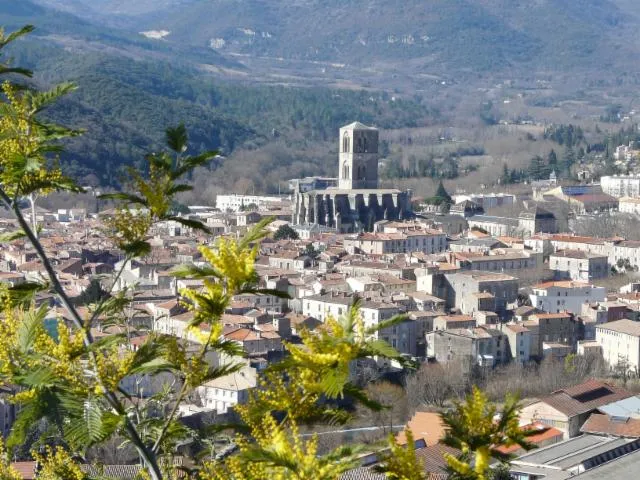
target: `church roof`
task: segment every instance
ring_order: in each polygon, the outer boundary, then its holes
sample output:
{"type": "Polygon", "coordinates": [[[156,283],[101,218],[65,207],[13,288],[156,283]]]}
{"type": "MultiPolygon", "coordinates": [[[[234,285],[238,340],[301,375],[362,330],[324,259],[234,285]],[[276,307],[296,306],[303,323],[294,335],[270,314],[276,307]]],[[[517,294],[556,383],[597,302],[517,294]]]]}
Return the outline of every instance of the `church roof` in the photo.
{"type": "Polygon", "coordinates": [[[353,122],[353,123],[343,126],[342,129],[357,130],[378,130],[374,127],[371,127],[364,124],[358,121],[353,122]]]}

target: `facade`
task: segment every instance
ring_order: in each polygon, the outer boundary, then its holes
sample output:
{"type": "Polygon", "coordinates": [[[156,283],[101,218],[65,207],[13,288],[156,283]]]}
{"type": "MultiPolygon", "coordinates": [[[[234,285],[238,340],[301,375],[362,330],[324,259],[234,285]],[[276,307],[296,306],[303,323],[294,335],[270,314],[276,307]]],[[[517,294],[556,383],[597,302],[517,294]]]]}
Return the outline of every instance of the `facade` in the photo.
{"type": "Polygon", "coordinates": [[[543,266],[543,257],[542,252],[508,249],[493,249],[488,254],[460,253],[456,253],[450,256],[450,263],[463,270],[492,271],[520,275],[535,274],[536,270],[541,270],[543,266]]]}
{"type": "Polygon", "coordinates": [[[493,236],[530,236],[540,232],[545,233],[554,233],[558,231],[557,222],[554,214],[540,207],[536,207],[523,211],[516,217],[501,217],[485,215],[478,215],[472,216],[467,219],[470,228],[475,228],[484,230],[493,236]]]}
{"type": "Polygon", "coordinates": [[[629,372],[638,373],[640,365],[640,323],[626,319],[616,321],[607,323],[596,326],[596,342],[601,346],[603,357],[611,369],[625,365],[629,372]]]}
{"type": "Polygon", "coordinates": [[[601,302],[605,300],[606,290],[604,287],[598,287],[585,282],[567,281],[558,281],[554,282],[547,282],[532,286],[533,291],[529,296],[532,306],[542,311],[550,313],[558,313],[562,311],[567,311],[577,315],[582,314],[583,304],[586,303],[601,302]]]}
{"type": "Polygon", "coordinates": [[[283,197],[275,196],[262,196],[250,195],[229,194],[225,195],[216,195],[216,208],[223,212],[229,211],[234,212],[238,212],[247,207],[254,205],[261,209],[280,204],[285,200],[283,197]]]}
{"type": "Polygon", "coordinates": [[[523,424],[538,421],[562,431],[565,438],[572,438],[581,434],[580,429],[592,412],[605,405],[634,395],[618,387],[602,382],[594,380],[590,380],[582,384],[559,390],[543,398],[524,407],[520,414],[520,423],[523,424]]]}
{"type": "Polygon", "coordinates": [[[632,175],[615,175],[613,176],[603,176],[600,181],[603,192],[618,198],[625,197],[631,197],[636,198],[640,197],[640,176],[632,175]]]}
{"type": "Polygon", "coordinates": [[[447,305],[450,308],[459,308],[463,313],[472,314],[478,303],[477,293],[488,293],[493,296],[494,310],[500,315],[506,310],[509,303],[515,302],[518,294],[518,279],[507,274],[470,270],[445,275],[445,285],[447,305]]]}
{"type": "Polygon", "coordinates": [[[290,190],[295,191],[306,192],[314,190],[319,190],[338,186],[338,181],[336,178],[322,177],[314,176],[316,177],[307,177],[300,179],[293,179],[289,181],[289,186],[290,190]]]}
{"type": "Polygon", "coordinates": [[[505,362],[509,357],[506,336],[498,330],[484,327],[479,327],[471,329],[461,329],[439,330],[426,334],[426,347],[427,358],[434,359],[439,362],[446,362],[456,360],[460,360],[464,362],[476,363],[481,366],[492,367],[499,363],[505,362]]]}
{"type": "Polygon", "coordinates": [[[522,325],[514,324],[504,325],[503,331],[508,341],[508,355],[512,361],[523,363],[529,362],[531,355],[531,331],[522,325]]]}
{"type": "Polygon", "coordinates": [[[640,198],[624,197],[619,199],[619,212],[624,213],[634,214],[636,215],[640,214],[640,198]]]}
{"type": "Polygon", "coordinates": [[[447,240],[446,235],[443,231],[423,229],[409,232],[395,233],[362,233],[350,238],[345,238],[344,243],[345,249],[350,253],[360,253],[376,255],[381,255],[391,253],[398,253],[421,252],[427,254],[445,252],[447,245],[447,240]]]}
{"type": "Polygon", "coordinates": [[[491,193],[485,194],[455,195],[454,200],[456,204],[463,203],[461,202],[469,201],[474,203],[485,209],[506,206],[512,206],[515,202],[515,195],[503,193],[491,193]]]}
{"type": "Polygon", "coordinates": [[[578,334],[578,326],[573,316],[569,313],[565,312],[559,313],[541,313],[530,316],[523,324],[531,333],[531,344],[530,353],[531,357],[542,358],[543,354],[543,343],[559,343],[567,345],[572,348],[576,345],[578,334]]]}
{"type": "Polygon", "coordinates": [[[412,216],[411,199],[411,191],[378,188],[378,129],[355,122],[340,129],[338,171],[338,188],[317,189],[304,192],[299,189],[294,192],[292,223],[296,225],[316,224],[332,228],[339,232],[348,232],[373,231],[375,222],[383,219],[390,220],[406,219],[412,216]]]}
{"type": "Polygon", "coordinates": [[[257,386],[257,373],[255,369],[246,365],[238,371],[210,381],[196,388],[196,392],[203,406],[206,408],[214,410],[219,414],[223,414],[227,413],[228,409],[236,405],[246,403],[248,399],[249,391],[257,386]]]}
{"type": "Polygon", "coordinates": [[[476,319],[469,315],[443,315],[435,318],[433,322],[433,330],[436,331],[456,329],[471,329],[476,327],[476,319]]]}
{"type": "Polygon", "coordinates": [[[551,254],[549,260],[549,269],[554,271],[554,276],[558,279],[568,279],[587,282],[593,279],[606,278],[609,272],[608,265],[608,258],[604,255],[594,254],[577,250],[562,250],[551,254]]]}

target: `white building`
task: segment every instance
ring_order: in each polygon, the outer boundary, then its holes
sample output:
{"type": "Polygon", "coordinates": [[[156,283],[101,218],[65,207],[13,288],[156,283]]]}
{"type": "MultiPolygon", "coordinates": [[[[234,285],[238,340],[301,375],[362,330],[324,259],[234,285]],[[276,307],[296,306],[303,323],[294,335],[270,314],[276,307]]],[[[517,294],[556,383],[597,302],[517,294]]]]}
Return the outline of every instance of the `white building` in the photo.
{"type": "Polygon", "coordinates": [[[596,326],[596,342],[601,345],[603,357],[610,367],[613,368],[622,364],[626,363],[629,371],[637,373],[640,362],[640,322],[636,322],[628,319],[624,319],[612,322],[596,326]]]}
{"type": "Polygon", "coordinates": [[[257,370],[249,366],[244,366],[241,370],[210,381],[197,388],[197,394],[205,408],[214,410],[219,414],[227,413],[228,409],[236,405],[246,403],[250,390],[256,387],[257,381],[257,370]]]}
{"type": "Polygon", "coordinates": [[[640,198],[624,197],[619,200],[619,211],[622,213],[636,214],[640,214],[640,198]]]}
{"type": "MultiPolygon", "coordinates": [[[[350,295],[331,292],[331,293],[303,298],[303,315],[313,317],[324,322],[330,317],[336,318],[346,315],[353,301],[354,297],[350,295]]],[[[373,336],[383,339],[400,352],[414,356],[417,348],[417,322],[408,320],[378,332],[373,336]]],[[[361,302],[360,312],[366,328],[371,327],[402,313],[398,305],[380,300],[366,299],[361,302]]]]}
{"type": "Polygon", "coordinates": [[[549,269],[553,271],[556,279],[567,279],[583,281],[589,281],[593,279],[606,278],[609,272],[608,267],[608,257],[605,255],[595,254],[579,250],[562,250],[551,254],[549,258],[549,269]]]}
{"type": "Polygon", "coordinates": [[[640,197],[640,176],[632,175],[616,175],[612,176],[603,176],[600,181],[602,190],[605,193],[619,198],[624,197],[633,197],[635,198],[640,197]]]}
{"type": "Polygon", "coordinates": [[[515,195],[502,193],[491,193],[487,194],[456,195],[453,197],[455,205],[468,200],[479,205],[485,209],[506,206],[512,206],[515,202],[515,195]]]}
{"type": "Polygon", "coordinates": [[[251,205],[255,205],[259,210],[271,206],[275,206],[283,202],[283,197],[277,196],[262,196],[250,195],[228,194],[216,196],[216,208],[223,212],[228,211],[237,212],[251,205]]]}
{"type": "Polygon", "coordinates": [[[553,281],[536,285],[532,287],[533,292],[530,296],[532,306],[545,312],[554,313],[558,313],[562,311],[567,311],[577,315],[581,313],[583,304],[587,302],[591,303],[596,302],[601,302],[605,300],[606,288],[595,286],[585,282],[567,281],[553,281]]]}

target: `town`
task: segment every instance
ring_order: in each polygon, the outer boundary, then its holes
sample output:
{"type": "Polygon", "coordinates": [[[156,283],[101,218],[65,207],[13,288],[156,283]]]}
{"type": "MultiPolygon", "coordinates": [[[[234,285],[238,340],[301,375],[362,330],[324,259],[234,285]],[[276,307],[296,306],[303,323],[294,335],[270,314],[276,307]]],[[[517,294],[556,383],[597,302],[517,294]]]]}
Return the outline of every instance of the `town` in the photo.
{"type": "MultiPolygon", "coordinates": [[[[431,394],[418,397],[428,386],[419,375],[434,376],[437,371],[459,371],[463,382],[479,383],[481,378],[522,374],[527,368],[572,369],[571,365],[599,365],[583,372],[577,383],[554,384],[553,390],[529,395],[520,414],[520,425],[536,432],[529,439],[540,448],[530,452],[507,446],[503,452],[518,455],[509,466],[511,477],[519,479],[614,478],[640,462],[640,398],[630,389],[640,372],[640,282],[634,274],[640,267],[640,241],[623,238],[612,230],[605,236],[588,236],[562,230],[555,212],[559,203],[569,206],[572,219],[640,212],[640,176],[603,176],[598,183],[564,184],[555,177],[534,182],[527,194],[479,191],[449,195],[443,187],[435,195],[442,201],[426,203],[407,190],[379,188],[379,131],[356,121],[335,132],[340,151],[335,166],[338,176],[290,179],[291,192],[278,196],[220,194],[215,205],[192,205],[180,216],[206,224],[208,234],[171,219],[152,226],[149,253],[130,261],[103,232],[115,209],[92,212],[82,208],[50,210],[32,204],[23,213],[41,230],[39,239],[68,297],[88,304],[103,292],[124,293],[131,299],[129,348],[135,352],[152,332],[177,338],[196,349],[201,337],[193,332],[194,311],[187,308],[180,292],[202,290],[205,280],[179,278],[172,273],[179,264],[205,265],[199,246],[213,244],[221,238],[235,239],[266,218],[271,235],[261,241],[255,267],[261,288],[273,293],[238,293],[221,317],[222,337],[242,348],[242,369],[203,384],[178,409],[184,423],[225,423],[234,416],[234,408],[247,402],[266,368],[286,356],[284,345],[300,343],[300,332],[313,330],[331,318],[340,318],[358,301],[364,325],[369,328],[401,315],[402,320],[375,333],[416,367],[410,371],[397,362],[371,358],[352,367],[351,377],[366,384],[392,378],[409,393],[412,412],[389,429],[406,443],[402,427],[405,423],[413,430],[417,457],[423,459],[428,478],[445,478],[448,447],[440,443],[445,430],[435,408],[448,402],[449,389],[439,401],[431,394]],[[499,208],[512,214],[493,214],[499,208]]],[[[23,238],[2,243],[0,283],[12,287],[46,281],[46,270],[33,246],[23,238]]],[[[141,374],[126,378],[119,387],[132,397],[150,398],[166,389],[167,377],[141,374]]],[[[45,324],[52,328],[70,313],[48,292],[37,296],[37,306],[47,306],[45,324]]],[[[361,466],[344,474],[343,479],[380,479],[375,457],[365,457],[361,466]]],[[[6,438],[17,416],[15,405],[4,400],[2,432],[6,438]]],[[[17,462],[25,478],[34,478],[36,462],[17,462]]],[[[0,224],[5,233],[19,226],[6,214],[0,224]]],[[[106,320],[93,328],[96,339],[110,329],[106,320]]],[[[229,360],[213,354],[206,360],[215,367],[229,360]]]]}

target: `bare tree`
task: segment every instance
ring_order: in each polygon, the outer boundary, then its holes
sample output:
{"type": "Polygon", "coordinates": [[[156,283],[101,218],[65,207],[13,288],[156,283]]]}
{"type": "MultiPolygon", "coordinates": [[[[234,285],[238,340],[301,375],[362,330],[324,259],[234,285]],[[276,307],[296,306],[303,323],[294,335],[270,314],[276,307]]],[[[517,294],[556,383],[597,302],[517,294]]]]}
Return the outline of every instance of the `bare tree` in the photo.
{"type": "Polygon", "coordinates": [[[396,427],[405,423],[408,417],[407,395],[405,391],[401,386],[384,381],[370,384],[366,389],[367,394],[369,398],[385,406],[383,410],[377,412],[364,408],[359,409],[359,415],[362,418],[369,418],[371,421],[370,425],[381,427],[384,435],[394,431],[394,426],[396,427]]]}
{"type": "Polygon", "coordinates": [[[409,407],[412,412],[428,406],[444,407],[450,399],[463,397],[470,390],[470,368],[464,361],[451,361],[440,364],[423,364],[417,372],[407,378],[406,385],[409,407]]]}

